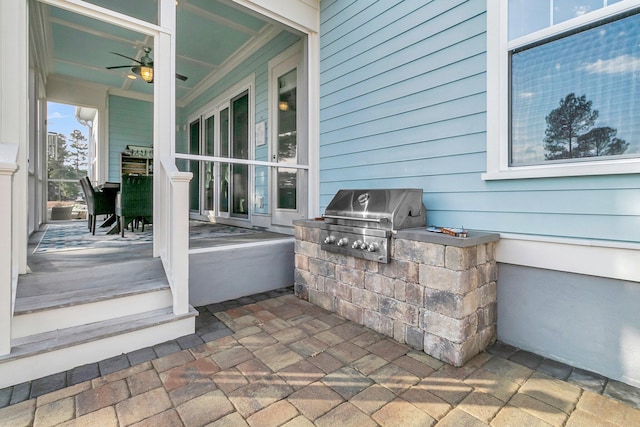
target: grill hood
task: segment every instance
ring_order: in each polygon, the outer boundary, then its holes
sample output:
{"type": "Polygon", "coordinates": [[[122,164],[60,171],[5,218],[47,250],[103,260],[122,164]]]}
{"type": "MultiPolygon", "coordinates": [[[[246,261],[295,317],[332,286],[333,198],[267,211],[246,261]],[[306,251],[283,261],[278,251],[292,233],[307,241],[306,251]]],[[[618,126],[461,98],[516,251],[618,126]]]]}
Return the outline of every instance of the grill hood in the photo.
{"type": "Polygon", "coordinates": [[[423,189],[344,189],[338,191],[325,210],[324,218],[326,223],[343,225],[391,230],[424,226],[426,222],[426,209],[422,201],[423,189]]]}

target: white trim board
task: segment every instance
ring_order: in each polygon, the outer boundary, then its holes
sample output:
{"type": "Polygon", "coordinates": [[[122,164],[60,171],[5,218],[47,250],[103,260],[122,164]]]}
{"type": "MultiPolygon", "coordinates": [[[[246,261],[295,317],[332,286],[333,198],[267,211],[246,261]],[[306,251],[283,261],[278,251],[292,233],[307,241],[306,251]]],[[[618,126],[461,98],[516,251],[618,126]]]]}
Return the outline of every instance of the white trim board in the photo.
{"type": "Polygon", "coordinates": [[[504,263],[602,277],[635,282],[640,282],[640,244],[616,242],[606,242],[589,240],[562,238],[545,238],[538,236],[532,236],[512,234],[502,234],[496,248],[496,262],[504,263]]]}
{"type": "Polygon", "coordinates": [[[189,249],[189,255],[196,254],[219,252],[249,248],[261,247],[277,245],[288,242],[295,242],[295,239],[292,237],[286,237],[288,238],[275,239],[263,241],[227,245],[204,248],[189,249]]]}

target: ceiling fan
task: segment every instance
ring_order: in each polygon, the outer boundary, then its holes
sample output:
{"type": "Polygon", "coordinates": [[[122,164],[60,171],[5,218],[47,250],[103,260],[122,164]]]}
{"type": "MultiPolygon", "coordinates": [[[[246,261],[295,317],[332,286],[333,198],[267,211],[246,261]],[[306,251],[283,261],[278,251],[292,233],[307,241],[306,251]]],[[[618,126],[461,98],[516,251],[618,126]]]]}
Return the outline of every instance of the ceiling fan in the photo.
{"type": "MultiPolygon", "coordinates": [[[[108,69],[130,68],[133,73],[139,76],[148,83],[153,83],[153,60],[150,56],[151,48],[145,46],[143,49],[145,53],[139,60],[116,52],[109,52],[111,53],[128,59],[137,63],[132,65],[125,65],[106,67],[108,69]]],[[[189,78],[176,72],[176,78],[185,81],[189,78]]]]}

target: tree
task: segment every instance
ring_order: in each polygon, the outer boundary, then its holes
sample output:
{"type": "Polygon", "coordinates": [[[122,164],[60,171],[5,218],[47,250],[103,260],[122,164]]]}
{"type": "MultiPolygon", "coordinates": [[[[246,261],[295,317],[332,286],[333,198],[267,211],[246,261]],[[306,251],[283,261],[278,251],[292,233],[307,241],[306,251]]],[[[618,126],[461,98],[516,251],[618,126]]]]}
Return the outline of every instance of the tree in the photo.
{"type": "Polygon", "coordinates": [[[592,102],[586,100],[585,94],[577,98],[574,93],[570,93],[564,99],[560,101],[560,106],[550,112],[546,118],[547,126],[544,139],[546,152],[545,159],[552,160],[570,158],[576,157],[573,151],[573,143],[580,134],[593,126],[599,115],[598,111],[591,111],[592,102]]]}
{"type": "Polygon", "coordinates": [[[623,140],[616,138],[617,130],[610,127],[599,127],[593,129],[582,135],[578,136],[577,141],[578,145],[577,150],[580,155],[576,157],[585,157],[602,156],[623,154],[630,145],[623,140]]]}
{"type": "Polygon", "coordinates": [[[574,93],[570,93],[561,101],[559,107],[551,111],[546,118],[547,126],[544,139],[545,159],[552,160],[585,157],[606,156],[623,154],[630,145],[623,140],[616,137],[617,130],[610,127],[599,127],[591,129],[594,125],[599,115],[597,110],[592,110],[592,102],[587,100],[585,94],[577,98],[574,93]]]}
{"type": "Polygon", "coordinates": [[[70,146],[72,150],[70,153],[71,162],[75,169],[76,174],[76,178],[80,178],[80,170],[86,172],[87,160],[87,154],[88,148],[86,142],[86,138],[80,130],[74,130],[70,135],[71,142],[70,146]],[[81,165],[83,167],[81,170],[81,165]]]}
{"type": "MultiPolygon", "coordinates": [[[[50,180],[65,179],[70,179],[75,178],[73,169],[67,164],[67,160],[70,154],[67,148],[67,141],[65,135],[54,133],[48,133],[48,177],[50,180]]],[[[48,183],[48,200],[69,200],[76,196],[73,193],[74,185],[70,183],[50,181],[48,183]]]]}

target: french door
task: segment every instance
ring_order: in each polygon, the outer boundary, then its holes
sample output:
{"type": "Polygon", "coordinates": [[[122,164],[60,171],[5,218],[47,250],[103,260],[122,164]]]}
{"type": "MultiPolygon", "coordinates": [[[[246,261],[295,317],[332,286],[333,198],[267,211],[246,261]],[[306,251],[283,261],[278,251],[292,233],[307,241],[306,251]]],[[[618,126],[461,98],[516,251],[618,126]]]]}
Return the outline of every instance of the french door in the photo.
{"type": "Polygon", "coordinates": [[[306,133],[304,129],[306,113],[303,102],[299,102],[300,94],[304,93],[304,82],[301,82],[299,68],[300,56],[297,55],[273,67],[271,71],[271,87],[275,96],[271,100],[272,106],[271,161],[283,165],[273,168],[272,179],[272,200],[273,212],[272,223],[276,225],[291,226],[294,219],[304,218],[306,214],[307,197],[305,189],[307,180],[306,171],[291,167],[307,163],[307,144],[303,137],[306,133]]]}
{"type": "MultiPolygon", "coordinates": [[[[195,175],[190,184],[190,209],[192,213],[209,217],[249,219],[249,169],[247,165],[199,160],[189,160],[189,170],[195,175]]],[[[219,105],[215,108],[190,121],[189,144],[189,154],[234,159],[249,160],[249,101],[248,90],[219,105]]]]}

